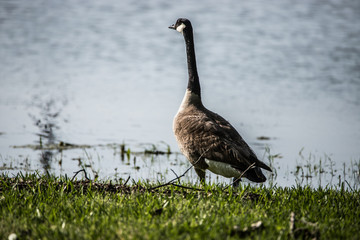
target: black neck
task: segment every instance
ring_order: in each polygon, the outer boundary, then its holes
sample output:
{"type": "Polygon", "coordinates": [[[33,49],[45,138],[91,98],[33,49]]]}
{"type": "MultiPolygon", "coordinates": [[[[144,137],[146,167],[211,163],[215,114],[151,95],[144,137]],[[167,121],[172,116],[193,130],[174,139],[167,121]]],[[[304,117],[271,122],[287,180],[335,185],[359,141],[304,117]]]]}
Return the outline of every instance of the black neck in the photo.
{"type": "Polygon", "coordinates": [[[188,70],[189,79],[187,89],[196,94],[200,97],[200,86],[198,74],[197,72],[196,61],[194,46],[192,26],[188,26],[184,29],[183,33],[186,45],[187,60],[188,70]]]}

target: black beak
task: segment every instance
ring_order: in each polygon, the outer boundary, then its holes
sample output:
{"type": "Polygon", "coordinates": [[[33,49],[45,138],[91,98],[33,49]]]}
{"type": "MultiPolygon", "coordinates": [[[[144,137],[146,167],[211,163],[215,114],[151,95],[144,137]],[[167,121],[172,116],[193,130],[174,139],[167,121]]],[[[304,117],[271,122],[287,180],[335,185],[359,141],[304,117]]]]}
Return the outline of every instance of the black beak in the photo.
{"type": "Polygon", "coordinates": [[[175,30],[176,28],[175,29],[175,24],[172,25],[167,28],[175,30]]]}

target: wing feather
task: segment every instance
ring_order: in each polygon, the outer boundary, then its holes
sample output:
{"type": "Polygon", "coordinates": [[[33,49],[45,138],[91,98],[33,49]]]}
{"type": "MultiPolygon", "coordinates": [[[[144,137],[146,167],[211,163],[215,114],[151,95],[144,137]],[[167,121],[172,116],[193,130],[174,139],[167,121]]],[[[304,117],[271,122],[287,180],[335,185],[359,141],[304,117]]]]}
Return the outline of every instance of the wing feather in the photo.
{"type": "Polygon", "coordinates": [[[204,108],[201,112],[194,108],[189,108],[185,111],[178,113],[175,120],[174,131],[182,151],[187,153],[189,159],[198,159],[202,154],[202,157],[212,160],[228,163],[243,171],[255,162],[255,166],[261,167],[271,171],[271,169],[259,160],[257,158],[255,154],[232,125],[221,116],[204,108]]]}

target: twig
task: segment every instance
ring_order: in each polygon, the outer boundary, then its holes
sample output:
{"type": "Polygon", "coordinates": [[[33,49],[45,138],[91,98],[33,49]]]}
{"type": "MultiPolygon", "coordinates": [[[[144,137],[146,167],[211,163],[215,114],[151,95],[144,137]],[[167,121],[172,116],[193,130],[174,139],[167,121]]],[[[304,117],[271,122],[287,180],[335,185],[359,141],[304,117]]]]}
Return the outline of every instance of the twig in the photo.
{"type": "Polygon", "coordinates": [[[181,175],[175,178],[164,184],[159,185],[151,188],[148,190],[152,190],[162,187],[172,184],[172,182],[173,182],[179,179],[184,176],[185,176],[185,174],[194,166],[189,167],[182,175],[181,175]]]}
{"type": "Polygon", "coordinates": [[[223,187],[223,191],[230,187],[232,185],[240,180],[247,171],[255,165],[255,162],[251,164],[245,171],[241,173],[241,175],[230,184],[228,185],[224,188],[223,187]]]}
{"type": "Polygon", "coordinates": [[[296,213],[292,212],[290,214],[290,223],[289,221],[290,234],[292,237],[293,238],[294,238],[295,222],[295,214],[296,213]]]}
{"type": "Polygon", "coordinates": [[[194,164],[191,165],[182,175],[178,176],[176,175],[178,174],[175,174],[177,177],[164,184],[159,185],[151,188],[148,190],[153,190],[158,188],[166,186],[171,184],[175,181],[186,175],[187,172],[202,159],[202,156],[208,151],[210,150],[208,149],[202,153],[194,164]]]}
{"type": "Polygon", "coordinates": [[[129,180],[130,180],[130,176],[129,176],[123,185],[125,187],[129,180]]]}
{"type": "MultiPolygon", "coordinates": [[[[347,180],[345,180],[345,181],[351,190],[353,193],[354,191],[352,187],[351,187],[347,180]]],[[[360,202],[358,198],[357,197],[356,199],[359,204],[360,202]]]]}
{"type": "Polygon", "coordinates": [[[354,191],[346,179],[345,181],[351,190],[353,193],[354,191]]]}
{"type": "Polygon", "coordinates": [[[178,177],[177,173],[172,169],[170,169],[174,174],[177,178],[178,177]]]}
{"type": "Polygon", "coordinates": [[[194,190],[199,191],[203,191],[205,190],[197,188],[191,187],[189,187],[177,184],[173,183],[171,183],[171,185],[179,187],[186,189],[194,190]]]}
{"type": "Polygon", "coordinates": [[[314,228],[318,228],[318,223],[315,223],[307,221],[303,216],[300,220],[301,222],[314,228]]]}
{"type": "Polygon", "coordinates": [[[87,177],[87,173],[85,169],[84,168],[76,172],[73,172],[76,174],[72,177],[71,182],[72,182],[77,175],[81,172],[84,172],[85,176],[86,179],[89,180],[91,180],[87,177]]]}

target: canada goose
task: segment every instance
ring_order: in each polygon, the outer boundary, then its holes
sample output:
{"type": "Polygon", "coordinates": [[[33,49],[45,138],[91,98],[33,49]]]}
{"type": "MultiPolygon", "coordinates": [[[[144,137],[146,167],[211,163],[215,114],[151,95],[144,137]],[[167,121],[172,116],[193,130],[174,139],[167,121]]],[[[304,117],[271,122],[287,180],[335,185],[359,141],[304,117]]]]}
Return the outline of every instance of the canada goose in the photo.
{"type": "Polygon", "coordinates": [[[203,183],[205,179],[205,170],[207,169],[214,173],[227,177],[239,178],[244,171],[246,171],[243,176],[252,181],[257,182],[263,182],[267,180],[260,168],[272,171],[267,165],[258,159],[253,151],[247,144],[232,125],[222,117],[204,107],[201,100],[200,86],[196,63],[193,36],[193,30],[190,20],[183,18],[179,18],[175,24],[168,27],[183,34],[186,46],[188,72],[189,78],[186,92],[179,109],[173,121],[173,130],[177,141],[181,151],[193,165],[197,174],[203,183]]]}

